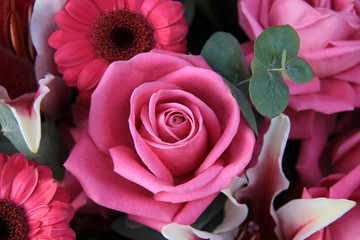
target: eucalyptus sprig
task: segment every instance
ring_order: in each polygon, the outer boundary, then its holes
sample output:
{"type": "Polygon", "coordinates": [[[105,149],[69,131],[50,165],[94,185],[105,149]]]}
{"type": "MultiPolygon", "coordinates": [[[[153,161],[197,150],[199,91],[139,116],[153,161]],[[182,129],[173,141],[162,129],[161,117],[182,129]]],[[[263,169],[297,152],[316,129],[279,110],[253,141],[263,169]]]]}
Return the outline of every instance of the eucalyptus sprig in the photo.
{"type": "Polygon", "coordinates": [[[268,28],[261,33],[255,41],[254,46],[254,52],[255,56],[251,64],[252,75],[250,79],[249,90],[251,100],[255,107],[261,114],[270,118],[274,117],[284,111],[288,104],[289,98],[289,89],[283,78],[285,77],[296,83],[305,83],[311,81],[314,75],[311,66],[303,59],[297,56],[300,45],[300,38],[294,29],[289,25],[281,25],[268,28]]]}

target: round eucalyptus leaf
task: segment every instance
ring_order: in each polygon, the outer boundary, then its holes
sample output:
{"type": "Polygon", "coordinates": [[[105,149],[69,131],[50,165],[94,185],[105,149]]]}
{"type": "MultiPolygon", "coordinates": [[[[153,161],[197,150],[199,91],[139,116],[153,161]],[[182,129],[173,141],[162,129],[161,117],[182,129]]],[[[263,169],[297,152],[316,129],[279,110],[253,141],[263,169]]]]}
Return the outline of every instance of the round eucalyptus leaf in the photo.
{"type": "Polygon", "coordinates": [[[254,52],[259,61],[263,63],[266,67],[271,68],[282,68],[281,63],[284,49],[286,49],[286,60],[291,58],[297,56],[300,45],[300,40],[298,35],[294,29],[289,25],[280,25],[267,28],[259,35],[255,41],[254,46],[254,52]]]}
{"type": "Polygon", "coordinates": [[[219,73],[225,78],[235,84],[243,80],[250,78],[250,73],[244,55],[240,46],[240,44],[234,36],[228,33],[222,32],[216,32],[208,39],[203,48],[201,52],[202,56],[206,61],[215,71],[219,73]]]}
{"type": "Polygon", "coordinates": [[[258,111],[263,115],[270,118],[274,117],[284,111],[287,106],[289,98],[289,89],[285,82],[282,79],[281,73],[277,71],[276,72],[264,71],[259,71],[254,73],[250,80],[249,90],[251,100],[258,111]]]}
{"type": "Polygon", "coordinates": [[[314,76],[314,73],[310,65],[303,59],[299,57],[295,57],[290,59],[289,60],[286,64],[286,71],[288,78],[292,81],[296,83],[304,83],[308,82],[312,80],[314,76]]]}

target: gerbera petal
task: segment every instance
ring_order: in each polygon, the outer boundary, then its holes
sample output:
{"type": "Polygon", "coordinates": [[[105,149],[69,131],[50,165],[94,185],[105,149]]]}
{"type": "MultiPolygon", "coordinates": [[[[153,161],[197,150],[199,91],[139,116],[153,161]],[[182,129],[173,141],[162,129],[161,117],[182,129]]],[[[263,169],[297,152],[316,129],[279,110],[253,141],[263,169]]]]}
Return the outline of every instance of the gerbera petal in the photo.
{"type": "Polygon", "coordinates": [[[167,51],[171,52],[184,53],[187,51],[186,44],[186,39],[183,39],[181,42],[169,45],[162,45],[158,44],[157,43],[156,48],[167,51]]]}
{"type": "MultiPolygon", "coordinates": [[[[77,80],[80,73],[85,66],[87,66],[88,62],[85,62],[78,65],[76,65],[72,67],[67,67],[63,72],[63,78],[65,82],[68,86],[76,86],[77,84],[77,80]]],[[[61,72],[60,69],[59,71],[61,72]]]]}
{"type": "Polygon", "coordinates": [[[56,191],[56,184],[53,179],[44,179],[39,181],[37,186],[32,195],[28,198],[26,202],[24,202],[24,206],[30,208],[44,204],[48,204],[52,199],[56,191]]]}
{"type": "Polygon", "coordinates": [[[183,39],[186,35],[188,30],[188,26],[183,24],[178,24],[180,25],[172,25],[172,26],[156,30],[155,32],[155,36],[157,43],[168,45],[171,43],[175,43],[179,41],[182,41],[183,39]]]}
{"type": "Polygon", "coordinates": [[[167,27],[179,20],[183,15],[184,13],[183,6],[180,2],[174,1],[170,1],[162,4],[158,6],[150,13],[149,14],[148,18],[156,30],[157,29],[167,27]]]}
{"type": "Polygon", "coordinates": [[[36,234],[39,230],[39,228],[41,224],[39,221],[29,220],[28,219],[29,228],[30,230],[28,236],[31,237],[36,234]]]}
{"type": "Polygon", "coordinates": [[[75,33],[82,34],[87,34],[91,31],[91,27],[88,25],[81,23],[73,18],[65,11],[60,11],[62,12],[57,13],[55,17],[55,19],[58,25],[62,27],[64,30],[75,33]]]}
{"type": "Polygon", "coordinates": [[[98,83],[108,66],[102,59],[96,59],[92,60],[84,67],[79,75],[78,79],[77,86],[80,91],[87,91],[95,87],[98,83]]]}
{"type": "Polygon", "coordinates": [[[37,221],[37,222],[41,220],[50,210],[50,206],[46,205],[39,205],[29,208],[25,207],[27,214],[28,220],[31,221],[37,221]]]}
{"type": "Polygon", "coordinates": [[[71,67],[86,62],[95,55],[92,45],[89,41],[84,41],[78,40],[80,41],[74,41],[62,46],[62,47],[57,50],[54,57],[57,64],[60,65],[67,67],[71,67]]]}
{"type": "Polygon", "coordinates": [[[125,7],[126,3],[127,2],[124,2],[128,0],[115,0],[115,5],[116,3],[115,8],[119,9],[123,9],[125,7]]]}
{"type": "Polygon", "coordinates": [[[141,11],[145,17],[147,17],[149,13],[150,12],[157,6],[166,2],[170,0],[154,0],[152,1],[144,1],[144,2],[141,7],[141,11]]]}
{"type": "Polygon", "coordinates": [[[74,212],[71,206],[71,205],[58,201],[54,201],[49,204],[50,210],[47,214],[46,217],[42,218],[41,223],[42,221],[42,227],[44,226],[53,225],[61,222],[66,220],[67,221],[71,220],[73,217],[74,212]]]}
{"type": "Polygon", "coordinates": [[[9,184],[10,183],[11,183],[18,173],[19,172],[29,166],[26,158],[21,154],[15,154],[10,157],[10,158],[6,163],[3,168],[1,175],[1,188],[4,188],[4,186],[9,184]]]}
{"type": "Polygon", "coordinates": [[[97,5],[90,1],[76,0],[70,0],[65,6],[66,11],[75,19],[80,22],[90,26],[93,25],[97,18],[101,13],[101,12],[97,5]],[[83,10],[86,9],[86,11],[83,10]]]}
{"type": "Polygon", "coordinates": [[[130,0],[125,0],[126,6],[130,11],[135,12],[139,12],[141,8],[142,3],[143,5],[144,0],[134,0],[128,1],[130,0]]]}
{"type": "Polygon", "coordinates": [[[11,190],[10,197],[16,203],[21,206],[29,197],[33,192],[36,187],[38,179],[38,174],[36,169],[32,167],[27,167],[17,174],[13,181],[11,190]]]}
{"type": "Polygon", "coordinates": [[[100,0],[94,0],[95,2],[98,6],[98,7],[102,9],[102,11],[111,10],[115,9],[116,4],[116,0],[106,0],[108,1],[100,0]]]}
{"type": "Polygon", "coordinates": [[[88,40],[86,36],[84,35],[79,35],[79,34],[66,31],[65,31],[61,29],[55,32],[49,37],[48,42],[50,46],[56,49],[60,48],[63,45],[67,44],[67,43],[79,40],[84,40],[84,41],[88,40]]]}
{"type": "Polygon", "coordinates": [[[282,231],[281,235],[286,239],[290,239],[299,240],[304,239],[328,225],[340,217],[356,205],[356,202],[348,200],[341,199],[314,198],[316,199],[297,199],[291,201],[276,211],[282,231]]]}

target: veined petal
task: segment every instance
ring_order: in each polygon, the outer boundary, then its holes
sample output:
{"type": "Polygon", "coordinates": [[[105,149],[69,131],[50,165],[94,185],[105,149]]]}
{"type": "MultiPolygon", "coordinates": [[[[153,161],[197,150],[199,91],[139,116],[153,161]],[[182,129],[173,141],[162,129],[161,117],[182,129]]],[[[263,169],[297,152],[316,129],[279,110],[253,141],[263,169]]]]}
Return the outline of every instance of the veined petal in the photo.
{"type": "Polygon", "coordinates": [[[90,1],[77,0],[73,0],[68,2],[65,6],[66,11],[75,19],[80,22],[90,26],[93,25],[97,18],[101,13],[101,12],[97,5],[90,1]],[[86,9],[86,11],[83,10],[86,9]]]}
{"type": "Polygon", "coordinates": [[[10,199],[13,199],[18,205],[22,205],[31,195],[36,187],[38,179],[38,175],[37,170],[32,167],[27,167],[17,174],[12,183],[12,187],[10,195],[10,199]]]}
{"type": "Polygon", "coordinates": [[[325,227],[339,218],[356,205],[356,202],[348,200],[340,199],[314,198],[316,199],[299,199],[293,200],[280,208],[276,213],[279,219],[279,224],[281,227],[281,234],[278,230],[279,237],[283,237],[285,239],[301,240],[306,238],[325,227]]]}
{"type": "Polygon", "coordinates": [[[57,64],[61,66],[70,67],[75,66],[88,61],[95,55],[92,45],[89,41],[85,41],[80,40],[72,42],[71,42],[63,46],[57,50],[54,57],[57,64]]]}
{"type": "Polygon", "coordinates": [[[148,18],[153,25],[155,29],[159,29],[162,28],[167,27],[179,20],[183,15],[184,11],[182,8],[184,6],[179,2],[174,1],[170,1],[162,4],[158,6],[150,13],[148,18]]]}
{"type": "Polygon", "coordinates": [[[49,92],[49,88],[45,85],[55,77],[52,75],[46,75],[45,78],[39,81],[40,85],[38,90],[33,99],[31,103],[28,98],[24,98],[20,97],[14,100],[5,102],[9,107],[17,121],[19,126],[19,128],[30,151],[36,153],[39,149],[41,137],[41,123],[40,108],[40,104],[45,95],[49,92]]]}

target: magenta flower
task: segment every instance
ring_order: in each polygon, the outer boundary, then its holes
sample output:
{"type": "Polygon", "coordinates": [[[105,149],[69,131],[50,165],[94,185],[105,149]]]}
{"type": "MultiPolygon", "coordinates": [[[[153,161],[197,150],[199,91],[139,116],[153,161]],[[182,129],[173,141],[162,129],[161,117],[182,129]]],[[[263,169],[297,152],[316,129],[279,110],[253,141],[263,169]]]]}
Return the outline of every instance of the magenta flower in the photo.
{"type": "Polygon", "coordinates": [[[147,52],[155,48],[182,53],[186,51],[186,42],[185,38],[188,28],[183,15],[182,3],[176,1],[166,0],[157,1],[151,0],[128,0],[114,1],[106,0],[102,1],[94,0],[69,0],[63,10],[56,15],[55,19],[61,29],[53,33],[49,39],[49,44],[56,49],[55,58],[59,71],[64,74],[64,79],[68,86],[76,86],[80,92],[92,92],[110,63],[120,60],[127,60],[139,53],[147,52]]]}
{"type": "Polygon", "coordinates": [[[73,208],[68,202],[68,196],[63,188],[58,188],[52,177],[51,170],[45,166],[40,166],[34,161],[28,161],[24,155],[20,154],[15,154],[11,156],[0,154],[0,213],[1,229],[6,231],[0,231],[0,239],[59,239],[63,240],[68,239],[75,239],[75,234],[69,226],[69,222],[72,218],[74,214],[73,208]]]}

